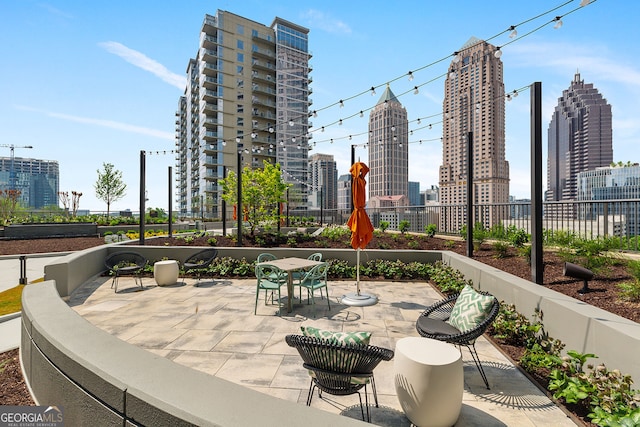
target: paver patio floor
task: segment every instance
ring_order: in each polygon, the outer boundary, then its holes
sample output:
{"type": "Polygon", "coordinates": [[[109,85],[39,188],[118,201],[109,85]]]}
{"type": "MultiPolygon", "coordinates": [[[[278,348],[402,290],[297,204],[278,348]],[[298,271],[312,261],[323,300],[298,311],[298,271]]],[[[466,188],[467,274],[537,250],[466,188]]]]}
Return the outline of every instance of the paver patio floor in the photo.
{"type": "MultiPolygon", "coordinates": [[[[442,297],[428,284],[423,282],[361,282],[361,290],[379,296],[378,304],[368,307],[349,307],[340,303],[340,296],[355,291],[355,281],[329,282],[330,311],[326,299],[316,298],[316,318],[312,314],[311,306],[295,298],[292,312],[287,314],[284,294],[282,318],[277,313],[277,305],[265,304],[264,291],[260,294],[256,316],[254,310],[256,290],[255,279],[202,280],[197,288],[191,278],[172,286],[158,287],[152,278],[143,278],[145,289],[134,286],[133,279],[121,277],[117,295],[111,288],[111,278],[99,277],[77,289],[67,302],[75,311],[96,326],[129,343],[191,368],[277,397],[304,405],[308,399],[309,377],[296,350],[287,346],[284,335],[300,333],[300,326],[310,326],[337,331],[372,331],[371,344],[392,349],[400,338],[417,335],[414,322],[423,309],[442,297]]],[[[521,373],[507,358],[482,336],[476,345],[492,389],[487,390],[467,350],[462,348],[465,383],[462,411],[456,426],[575,426],[574,422],[521,373]]],[[[374,371],[380,407],[371,409],[372,424],[391,426],[409,426],[410,422],[403,413],[395,392],[392,361],[381,363],[374,371]]],[[[324,393],[322,399],[314,395],[312,407],[360,419],[358,396],[331,396],[324,393]]]]}

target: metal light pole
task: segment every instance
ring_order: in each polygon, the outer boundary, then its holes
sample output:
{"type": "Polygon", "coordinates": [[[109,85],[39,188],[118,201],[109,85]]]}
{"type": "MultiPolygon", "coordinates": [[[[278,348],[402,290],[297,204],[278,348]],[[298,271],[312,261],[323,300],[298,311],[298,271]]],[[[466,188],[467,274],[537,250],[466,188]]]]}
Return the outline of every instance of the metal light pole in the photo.
{"type": "Polygon", "coordinates": [[[173,214],[172,203],[172,168],[170,165],[168,168],[168,235],[171,239],[173,230],[172,225],[172,218],[173,214]]]}
{"type": "MultiPolygon", "coordinates": [[[[226,237],[226,202],[224,198],[223,198],[221,202],[222,212],[222,235],[226,237]]],[[[223,166],[223,179],[226,180],[227,176],[227,171],[226,166],[223,166]]]]}
{"type": "Polygon", "coordinates": [[[240,247],[242,246],[242,223],[243,219],[242,200],[242,152],[239,144],[237,155],[237,246],[240,247]]]}
{"type": "Polygon", "coordinates": [[[473,132],[468,132],[467,141],[467,180],[466,185],[467,201],[466,205],[467,213],[467,257],[473,257],[473,228],[474,224],[473,209],[473,132]]]}
{"type": "Polygon", "coordinates": [[[535,82],[531,87],[530,94],[531,92],[531,208],[532,212],[531,231],[532,242],[531,247],[531,265],[532,281],[540,285],[543,284],[543,241],[542,218],[542,110],[542,97],[541,82],[535,82]]]}
{"type": "Polygon", "coordinates": [[[140,154],[140,191],[139,208],[140,212],[139,214],[140,218],[139,223],[139,244],[144,246],[145,242],[144,240],[145,236],[145,210],[146,212],[145,203],[146,198],[145,181],[145,174],[146,162],[145,151],[141,149],[140,154]]]}

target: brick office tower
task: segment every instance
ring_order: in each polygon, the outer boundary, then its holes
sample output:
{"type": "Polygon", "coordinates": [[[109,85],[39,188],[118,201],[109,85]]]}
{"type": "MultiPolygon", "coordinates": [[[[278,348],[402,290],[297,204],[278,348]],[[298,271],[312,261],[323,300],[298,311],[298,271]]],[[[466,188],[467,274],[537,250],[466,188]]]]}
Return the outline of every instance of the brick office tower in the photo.
{"type": "Polygon", "coordinates": [[[440,217],[440,229],[456,232],[466,223],[467,183],[467,141],[469,132],[473,132],[473,186],[474,222],[482,222],[485,227],[491,227],[503,218],[504,207],[498,204],[507,204],[509,200],[509,165],[505,158],[505,106],[502,62],[496,55],[497,50],[495,46],[472,37],[460,50],[455,59],[451,62],[445,84],[445,93],[443,105],[443,162],[439,169],[440,201],[443,206],[440,217]]]}
{"type": "Polygon", "coordinates": [[[548,201],[576,200],[578,194],[577,185],[578,173],[610,165],[613,160],[612,137],[612,113],[611,106],[592,84],[585,84],[578,73],[576,73],[570,87],[563,92],[553,113],[548,132],[547,191],[544,198],[548,201]]]}

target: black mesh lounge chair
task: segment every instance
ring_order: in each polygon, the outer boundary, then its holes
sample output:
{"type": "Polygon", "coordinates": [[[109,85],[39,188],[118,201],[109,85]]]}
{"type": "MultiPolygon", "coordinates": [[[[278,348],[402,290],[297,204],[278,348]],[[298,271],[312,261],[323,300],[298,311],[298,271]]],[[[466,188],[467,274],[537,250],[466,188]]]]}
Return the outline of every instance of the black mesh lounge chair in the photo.
{"type": "Polygon", "coordinates": [[[127,275],[133,275],[135,278],[135,283],[140,285],[141,289],[143,288],[141,274],[149,261],[140,254],[136,252],[117,252],[112,254],[105,259],[105,266],[113,277],[111,287],[116,289],[113,291],[117,293],[118,285],[118,278],[127,275]]]}
{"type": "MultiPolygon", "coordinates": [[[[488,390],[489,384],[476,350],[475,345],[476,339],[482,335],[495,319],[499,311],[499,301],[494,296],[493,301],[490,307],[485,318],[471,330],[463,332],[446,322],[450,318],[451,312],[455,304],[459,294],[455,294],[428,307],[419,317],[416,323],[416,329],[421,336],[446,342],[459,346],[465,346],[469,351],[476,365],[488,390]]],[[[485,292],[478,292],[484,295],[492,296],[485,292]]]]}
{"type": "Polygon", "coordinates": [[[365,421],[365,414],[360,390],[364,388],[366,411],[366,421],[370,421],[367,391],[367,385],[371,383],[376,407],[378,407],[378,403],[373,371],[381,361],[390,361],[394,356],[394,350],[369,345],[347,344],[333,342],[318,338],[299,335],[286,335],[285,340],[289,346],[296,348],[303,360],[303,367],[308,370],[311,379],[307,402],[307,406],[311,405],[314,388],[318,388],[320,398],[322,392],[340,396],[355,394],[359,395],[362,417],[365,421]]]}
{"type": "Polygon", "coordinates": [[[184,279],[184,275],[191,271],[195,271],[197,279],[195,286],[198,286],[202,275],[210,266],[213,262],[217,256],[217,249],[204,249],[192,255],[182,264],[183,270],[183,281],[184,279]]]}

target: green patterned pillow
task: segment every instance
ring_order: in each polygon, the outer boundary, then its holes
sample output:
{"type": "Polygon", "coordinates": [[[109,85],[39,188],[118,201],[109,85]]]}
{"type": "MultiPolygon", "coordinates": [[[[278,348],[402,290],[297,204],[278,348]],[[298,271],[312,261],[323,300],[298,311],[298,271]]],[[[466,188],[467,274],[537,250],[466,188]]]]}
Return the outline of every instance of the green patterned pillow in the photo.
{"type": "Polygon", "coordinates": [[[306,327],[302,326],[301,329],[303,335],[326,340],[337,343],[348,344],[369,345],[371,334],[370,332],[336,332],[324,330],[312,327],[306,327]]]}
{"type": "Polygon", "coordinates": [[[447,322],[462,332],[466,332],[473,329],[479,324],[488,316],[494,300],[493,296],[481,294],[466,284],[458,297],[447,322]]]}

